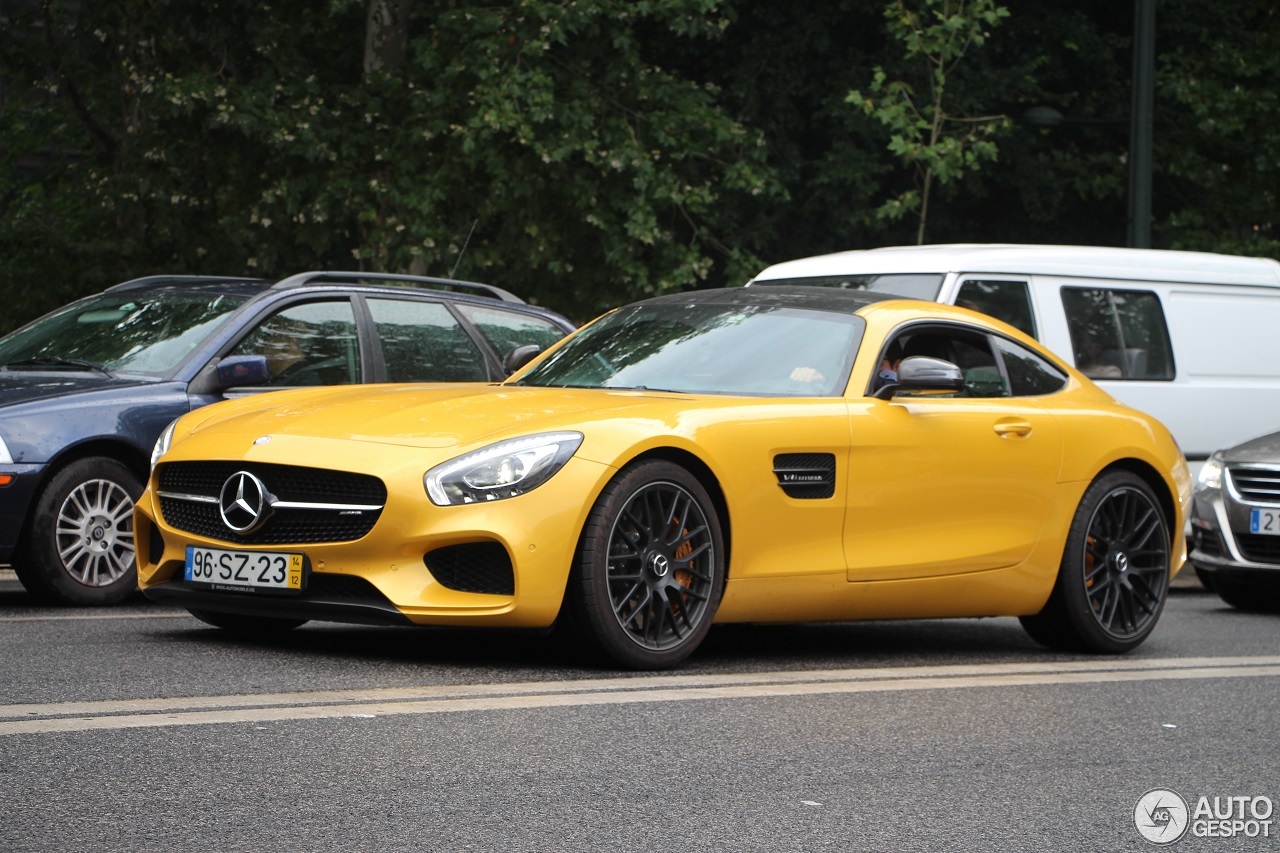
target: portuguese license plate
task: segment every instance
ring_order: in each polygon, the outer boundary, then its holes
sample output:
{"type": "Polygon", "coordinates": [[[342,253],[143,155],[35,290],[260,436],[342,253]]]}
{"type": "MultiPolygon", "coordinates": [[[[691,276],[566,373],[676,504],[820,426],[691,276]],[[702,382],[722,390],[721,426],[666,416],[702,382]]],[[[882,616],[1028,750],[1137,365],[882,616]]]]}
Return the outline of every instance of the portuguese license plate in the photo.
{"type": "Polygon", "coordinates": [[[187,581],[212,585],[289,590],[301,590],[303,574],[303,555],[290,553],[224,550],[187,546],[184,576],[187,581]]]}
{"type": "Polygon", "coordinates": [[[1255,508],[1251,510],[1250,532],[1255,534],[1270,535],[1280,535],[1280,509],[1261,509],[1255,508]]]}

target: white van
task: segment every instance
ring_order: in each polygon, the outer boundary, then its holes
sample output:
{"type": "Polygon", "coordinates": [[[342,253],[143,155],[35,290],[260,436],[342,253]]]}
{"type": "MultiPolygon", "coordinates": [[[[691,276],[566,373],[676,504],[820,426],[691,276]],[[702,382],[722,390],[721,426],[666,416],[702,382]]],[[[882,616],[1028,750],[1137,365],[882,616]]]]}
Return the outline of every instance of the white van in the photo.
{"type": "Polygon", "coordinates": [[[956,244],[885,248],[837,253],[774,264],[757,275],[749,285],[801,284],[872,290],[976,308],[1023,330],[1072,363],[1120,401],[1158,417],[1168,426],[1190,461],[1204,460],[1214,451],[1280,428],[1280,263],[1271,259],[1176,251],[1064,246],[956,244]]]}

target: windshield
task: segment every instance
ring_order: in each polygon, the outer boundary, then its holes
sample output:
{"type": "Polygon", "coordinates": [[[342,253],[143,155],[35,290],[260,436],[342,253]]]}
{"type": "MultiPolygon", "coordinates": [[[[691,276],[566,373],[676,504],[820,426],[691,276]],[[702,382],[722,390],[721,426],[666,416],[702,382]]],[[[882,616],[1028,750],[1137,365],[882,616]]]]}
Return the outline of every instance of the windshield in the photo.
{"type": "Polygon", "coordinates": [[[940,291],[944,276],[940,274],[849,274],[849,275],[757,280],[753,282],[753,286],[797,285],[826,287],[875,292],[904,297],[935,301],[940,291]]]}
{"type": "Polygon", "coordinates": [[[165,290],[142,293],[107,293],[76,303],[47,316],[0,339],[0,366],[9,369],[93,369],[161,376],[168,375],[236,308],[246,301],[246,296],[165,290]]]}
{"type": "Polygon", "coordinates": [[[690,393],[777,396],[831,396],[843,393],[865,325],[859,316],[791,307],[657,302],[625,307],[589,326],[520,380],[524,385],[598,388],[639,388],[690,393]]]}

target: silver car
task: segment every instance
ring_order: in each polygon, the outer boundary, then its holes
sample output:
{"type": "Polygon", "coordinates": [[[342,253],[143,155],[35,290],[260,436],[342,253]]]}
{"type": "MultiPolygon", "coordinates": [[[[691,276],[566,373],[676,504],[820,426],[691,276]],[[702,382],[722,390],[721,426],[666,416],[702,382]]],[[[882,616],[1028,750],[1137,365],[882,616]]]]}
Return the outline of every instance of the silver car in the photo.
{"type": "Polygon", "coordinates": [[[1245,610],[1280,611],[1280,431],[1214,453],[1200,470],[1195,487],[1190,518],[1192,533],[1190,558],[1202,583],[1232,606],[1245,610]]]}

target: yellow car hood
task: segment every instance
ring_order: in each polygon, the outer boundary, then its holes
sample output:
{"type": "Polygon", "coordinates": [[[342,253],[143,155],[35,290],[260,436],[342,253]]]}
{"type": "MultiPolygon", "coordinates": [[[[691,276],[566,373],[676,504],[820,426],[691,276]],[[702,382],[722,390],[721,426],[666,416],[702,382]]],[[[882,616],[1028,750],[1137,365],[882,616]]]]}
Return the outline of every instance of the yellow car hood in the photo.
{"type": "Polygon", "coordinates": [[[274,392],[217,404],[198,411],[195,416],[205,415],[190,434],[214,435],[289,436],[350,440],[419,448],[442,448],[479,441],[492,434],[536,431],[540,422],[549,421],[555,429],[565,420],[620,412],[655,399],[687,399],[688,396],[626,390],[611,391],[470,384],[428,385],[349,386],[345,387],[274,392]]]}

